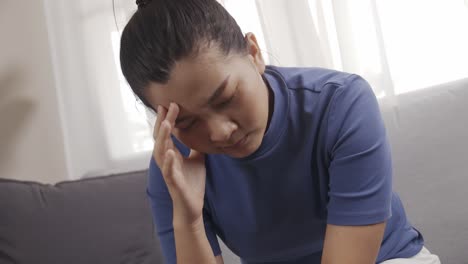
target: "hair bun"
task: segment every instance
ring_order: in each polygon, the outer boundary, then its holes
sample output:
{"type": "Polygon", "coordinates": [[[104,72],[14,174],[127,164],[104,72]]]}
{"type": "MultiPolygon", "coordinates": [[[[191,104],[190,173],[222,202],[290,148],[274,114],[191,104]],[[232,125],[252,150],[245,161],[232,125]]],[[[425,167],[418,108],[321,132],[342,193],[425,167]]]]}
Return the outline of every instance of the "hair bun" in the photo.
{"type": "Polygon", "coordinates": [[[143,7],[148,4],[151,0],[136,0],[136,3],[138,7],[139,8],[143,7]]]}

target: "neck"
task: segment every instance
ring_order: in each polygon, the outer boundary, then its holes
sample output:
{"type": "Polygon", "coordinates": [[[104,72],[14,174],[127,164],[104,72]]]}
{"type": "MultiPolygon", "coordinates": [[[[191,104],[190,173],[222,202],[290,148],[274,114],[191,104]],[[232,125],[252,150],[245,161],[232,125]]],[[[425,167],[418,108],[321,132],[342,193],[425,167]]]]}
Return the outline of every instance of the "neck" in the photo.
{"type": "Polygon", "coordinates": [[[268,106],[268,118],[267,125],[265,130],[265,134],[267,132],[270,124],[274,108],[274,95],[272,90],[267,80],[262,76],[265,86],[267,90],[269,103],[268,106]]]}

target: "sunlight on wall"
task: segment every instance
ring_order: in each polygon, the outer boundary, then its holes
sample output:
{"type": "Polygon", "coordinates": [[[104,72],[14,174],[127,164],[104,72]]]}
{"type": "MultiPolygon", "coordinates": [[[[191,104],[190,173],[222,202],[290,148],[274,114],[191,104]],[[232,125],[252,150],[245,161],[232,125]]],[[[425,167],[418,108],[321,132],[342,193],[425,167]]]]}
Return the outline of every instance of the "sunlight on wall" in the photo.
{"type": "Polygon", "coordinates": [[[468,77],[468,8],[463,1],[451,0],[387,0],[378,2],[378,11],[381,19],[383,34],[396,95],[468,77]]]}

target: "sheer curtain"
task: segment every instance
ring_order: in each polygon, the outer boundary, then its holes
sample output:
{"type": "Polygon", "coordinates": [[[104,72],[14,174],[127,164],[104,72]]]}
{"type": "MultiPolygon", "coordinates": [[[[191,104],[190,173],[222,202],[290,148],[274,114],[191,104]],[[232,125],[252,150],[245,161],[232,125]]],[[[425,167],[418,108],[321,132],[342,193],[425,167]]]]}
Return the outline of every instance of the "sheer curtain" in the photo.
{"type": "Polygon", "coordinates": [[[468,78],[468,1],[456,0],[376,0],[292,0],[223,0],[225,7],[232,12],[246,31],[256,31],[255,27],[247,27],[256,21],[235,7],[247,6],[258,9],[261,27],[260,35],[265,37],[267,55],[277,57],[270,62],[284,66],[313,66],[330,68],[360,74],[370,82],[378,96],[390,98],[395,95],[463,79],[468,78]]]}
{"type": "MultiPolygon", "coordinates": [[[[120,35],[114,16],[113,2],[108,0],[80,0],[74,1],[44,0],[47,21],[55,74],[57,91],[60,99],[59,104],[65,141],[65,151],[67,155],[70,179],[128,171],[138,170],[147,167],[153,145],[151,120],[143,106],[138,103],[123,77],[120,69],[119,50],[120,35]]],[[[134,5],[133,1],[121,2],[126,4],[115,10],[118,18],[124,9],[131,10],[134,5]]]]}
{"type": "MultiPolygon", "coordinates": [[[[304,66],[323,67],[360,74],[369,81],[383,106],[393,107],[398,104],[398,95],[418,90],[466,81],[468,76],[468,1],[457,0],[293,0],[219,0],[234,17],[245,33],[250,31],[255,33],[268,63],[281,66],[304,66]]],[[[152,149],[152,125],[155,119],[136,100],[121,74],[118,60],[120,31],[136,8],[133,0],[81,0],[64,3],[58,0],[44,0],[46,10],[58,91],[61,99],[62,118],[71,178],[78,178],[89,175],[146,168],[152,149]]]]}

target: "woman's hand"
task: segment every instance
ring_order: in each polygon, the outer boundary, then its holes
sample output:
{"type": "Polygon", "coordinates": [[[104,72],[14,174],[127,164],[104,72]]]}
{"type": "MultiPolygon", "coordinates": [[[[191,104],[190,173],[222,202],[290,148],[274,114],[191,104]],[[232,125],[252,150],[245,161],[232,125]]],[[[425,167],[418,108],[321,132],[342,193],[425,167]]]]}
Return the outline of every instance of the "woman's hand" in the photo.
{"type": "Polygon", "coordinates": [[[206,174],[204,155],[191,149],[190,156],[185,159],[174,145],[170,136],[174,128],[175,121],[179,113],[179,108],[177,104],[171,103],[168,110],[158,105],[158,114],[155,126],[154,133],[155,144],[153,154],[154,159],[161,170],[173,202],[173,222],[174,228],[196,228],[203,224],[202,212],[204,201],[206,174]]]}

